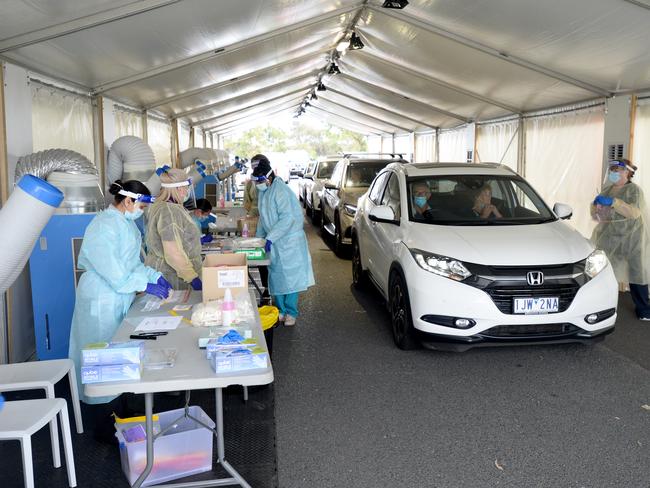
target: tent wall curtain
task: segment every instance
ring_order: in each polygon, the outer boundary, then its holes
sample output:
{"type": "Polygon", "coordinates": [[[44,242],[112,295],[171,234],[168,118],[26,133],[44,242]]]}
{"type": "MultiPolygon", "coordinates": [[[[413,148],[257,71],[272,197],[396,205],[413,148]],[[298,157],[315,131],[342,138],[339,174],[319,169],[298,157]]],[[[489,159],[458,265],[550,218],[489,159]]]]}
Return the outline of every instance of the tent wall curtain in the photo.
{"type": "Polygon", "coordinates": [[[380,136],[367,136],[367,146],[368,152],[374,153],[378,153],[382,152],[382,137],[380,136]]]}
{"type": "Polygon", "coordinates": [[[632,161],[639,169],[635,175],[634,180],[643,190],[646,199],[650,197],[650,99],[643,99],[638,101],[634,129],[634,135],[632,161]]]}
{"type": "Polygon", "coordinates": [[[91,99],[83,95],[79,95],[50,86],[43,85],[32,79],[31,87],[32,93],[32,114],[33,148],[34,152],[55,148],[69,149],[80,153],[87,157],[90,161],[94,161],[93,115],[91,99]]]}
{"type": "Polygon", "coordinates": [[[591,108],[525,119],[526,159],[525,177],[541,195],[549,205],[559,202],[569,204],[573,209],[573,217],[567,222],[588,238],[595,225],[590,216],[589,206],[602,187],[602,150],[604,142],[604,110],[603,105],[591,108]]]}
{"type": "Polygon", "coordinates": [[[519,124],[518,120],[507,121],[484,124],[477,124],[476,157],[476,162],[483,163],[503,163],[517,172],[517,155],[518,151],[517,130],[519,124]]]}
{"type": "Polygon", "coordinates": [[[389,136],[382,136],[381,141],[381,152],[384,153],[392,153],[394,149],[393,148],[393,138],[390,134],[389,136]]]}
{"type": "Polygon", "coordinates": [[[439,149],[440,153],[439,158],[440,162],[467,162],[466,126],[462,127],[457,129],[440,131],[439,140],[439,149]]]}
{"type": "Polygon", "coordinates": [[[436,134],[432,132],[432,133],[419,134],[415,132],[415,149],[414,162],[418,163],[435,161],[436,134]]]}
{"type": "Polygon", "coordinates": [[[193,128],[194,132],[194,147],[204,148],[204,145],[203,132],[200,128],[196,127],[193,128]]]}
{"type": "Polygon", "coordinates": [[[157,167],[166,164],[171,166],[171,124],[167,121],[162,120],[149,116],[147,120],[147,127],[148,143],[154,153],[157,167]]]}
{"type": "Polygon", "coordinates": [[[114,116],[115,122],[116,138],[128,135],[134,136],[142,138],[143,136],[143,121],[142,114],[131,110],[126,110],[117,105],[114,105],[114,116]]]}
{"type": "MultiPolygon", "coordinates": [[[[179,135],[178,133],[179,149],[180,151],[184,151],[190,147],[190,132],[191,128],[183,123],[179,123],[179,135]]],[[[195,148],[196,146],[196,139],[195,141],[195,148]]]]}
{"type": "Polygon", "coordinates": [[[412,156],[411,136],[408,134],[395,137],[395,153],[402,154],[404,159],[412,162],[413,154],[412,156]]]}

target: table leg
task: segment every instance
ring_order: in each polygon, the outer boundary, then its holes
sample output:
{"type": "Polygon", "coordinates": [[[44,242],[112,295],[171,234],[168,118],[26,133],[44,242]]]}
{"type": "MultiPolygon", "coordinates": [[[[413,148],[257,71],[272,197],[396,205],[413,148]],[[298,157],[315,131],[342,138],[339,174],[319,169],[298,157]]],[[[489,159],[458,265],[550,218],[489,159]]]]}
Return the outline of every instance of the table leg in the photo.
{"type": "Polygon", "coordinates": [[[146,426],[146,443],[147,463],[144,470],[134,484],[132,488],[140,488],[152,470],[154,461],[154,444],[153,419],[153,393],[145,393],[145,404],[146,426]]]}
{"type": "Polygon", "coordinates": [[[259,286],[255,280],[249,275],[249,280],[257,291],[260,297],[258,302],[258,306],[261,306],[263,297],[262,295],[263,295],[261,290],[259,286]]]}
{"type": "Polygon", "coordinates": [[[215,388],[216,412],[216,429],[218,460],[223,467],[239,484],[243,488],[252,488],[246,481],[225,459],[225,448],[223,424],[223,405],[222,388],[215,388]]]}

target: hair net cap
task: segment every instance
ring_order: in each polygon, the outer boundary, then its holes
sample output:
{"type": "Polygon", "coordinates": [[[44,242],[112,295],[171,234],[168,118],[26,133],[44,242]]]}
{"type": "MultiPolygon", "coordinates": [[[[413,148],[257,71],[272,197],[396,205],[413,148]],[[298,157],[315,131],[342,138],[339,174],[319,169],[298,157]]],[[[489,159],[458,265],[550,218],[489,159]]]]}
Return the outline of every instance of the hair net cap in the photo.
{"type": "Polygon", "coordinates": [[[253,176],[258,176],[265,175],[272,170],[270,161],[267,157],[261,154],[257,154],[251,158],[251,161],[258,161],[257,166],[254,167],[253,176]]]}
{"type": "Polygon", "coordinates": [[[187,180],[188,176],[186,172],[180,169],[176,168],[172,168],[163,173],[160,177],[161,183],[179,183],[187,180]]]}

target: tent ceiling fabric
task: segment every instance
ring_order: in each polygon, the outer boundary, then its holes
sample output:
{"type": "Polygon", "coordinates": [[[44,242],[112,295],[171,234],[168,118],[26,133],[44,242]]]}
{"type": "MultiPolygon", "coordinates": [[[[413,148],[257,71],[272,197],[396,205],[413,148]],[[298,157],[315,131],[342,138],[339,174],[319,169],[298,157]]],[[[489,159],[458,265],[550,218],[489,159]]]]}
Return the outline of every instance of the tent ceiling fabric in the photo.
{"type": "Polygon", "coordinates": [[[403,11],[381,9],[382,0],[243,0],[233,1],[195,0],[7,0],[0,3],[0,51],[3,58],[52,77],[101,92],[105,96],[139,108],[152,108],[172,118],[222,131],[247,126],[247,117],[255,121],[270,118],[281,110],[295,110],[327,67],[328,57],[352,21],[365,49],[348,52],[337,61],[342,74],[322,76],[328,90],[306,110],[313,116],[361,133],[398,133],[431,127],[450,128],[471,120],[484,120],[593,99],[624,91],[650,89],[650,11],[630,0],[445,0],[411,0],[403,11]]]}

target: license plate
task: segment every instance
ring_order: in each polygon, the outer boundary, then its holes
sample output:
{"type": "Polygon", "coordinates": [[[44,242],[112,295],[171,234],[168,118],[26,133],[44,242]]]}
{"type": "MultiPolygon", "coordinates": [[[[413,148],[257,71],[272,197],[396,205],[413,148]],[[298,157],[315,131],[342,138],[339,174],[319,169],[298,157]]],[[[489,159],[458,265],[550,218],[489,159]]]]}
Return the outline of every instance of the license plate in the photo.
{"type": "Polygon", "coordinates": [[[559,308],[559,297],[543,297],[541,298],[515,298],[513,309],[515,314],[543,314],[555,312],[558,312],[559,308]]]}

